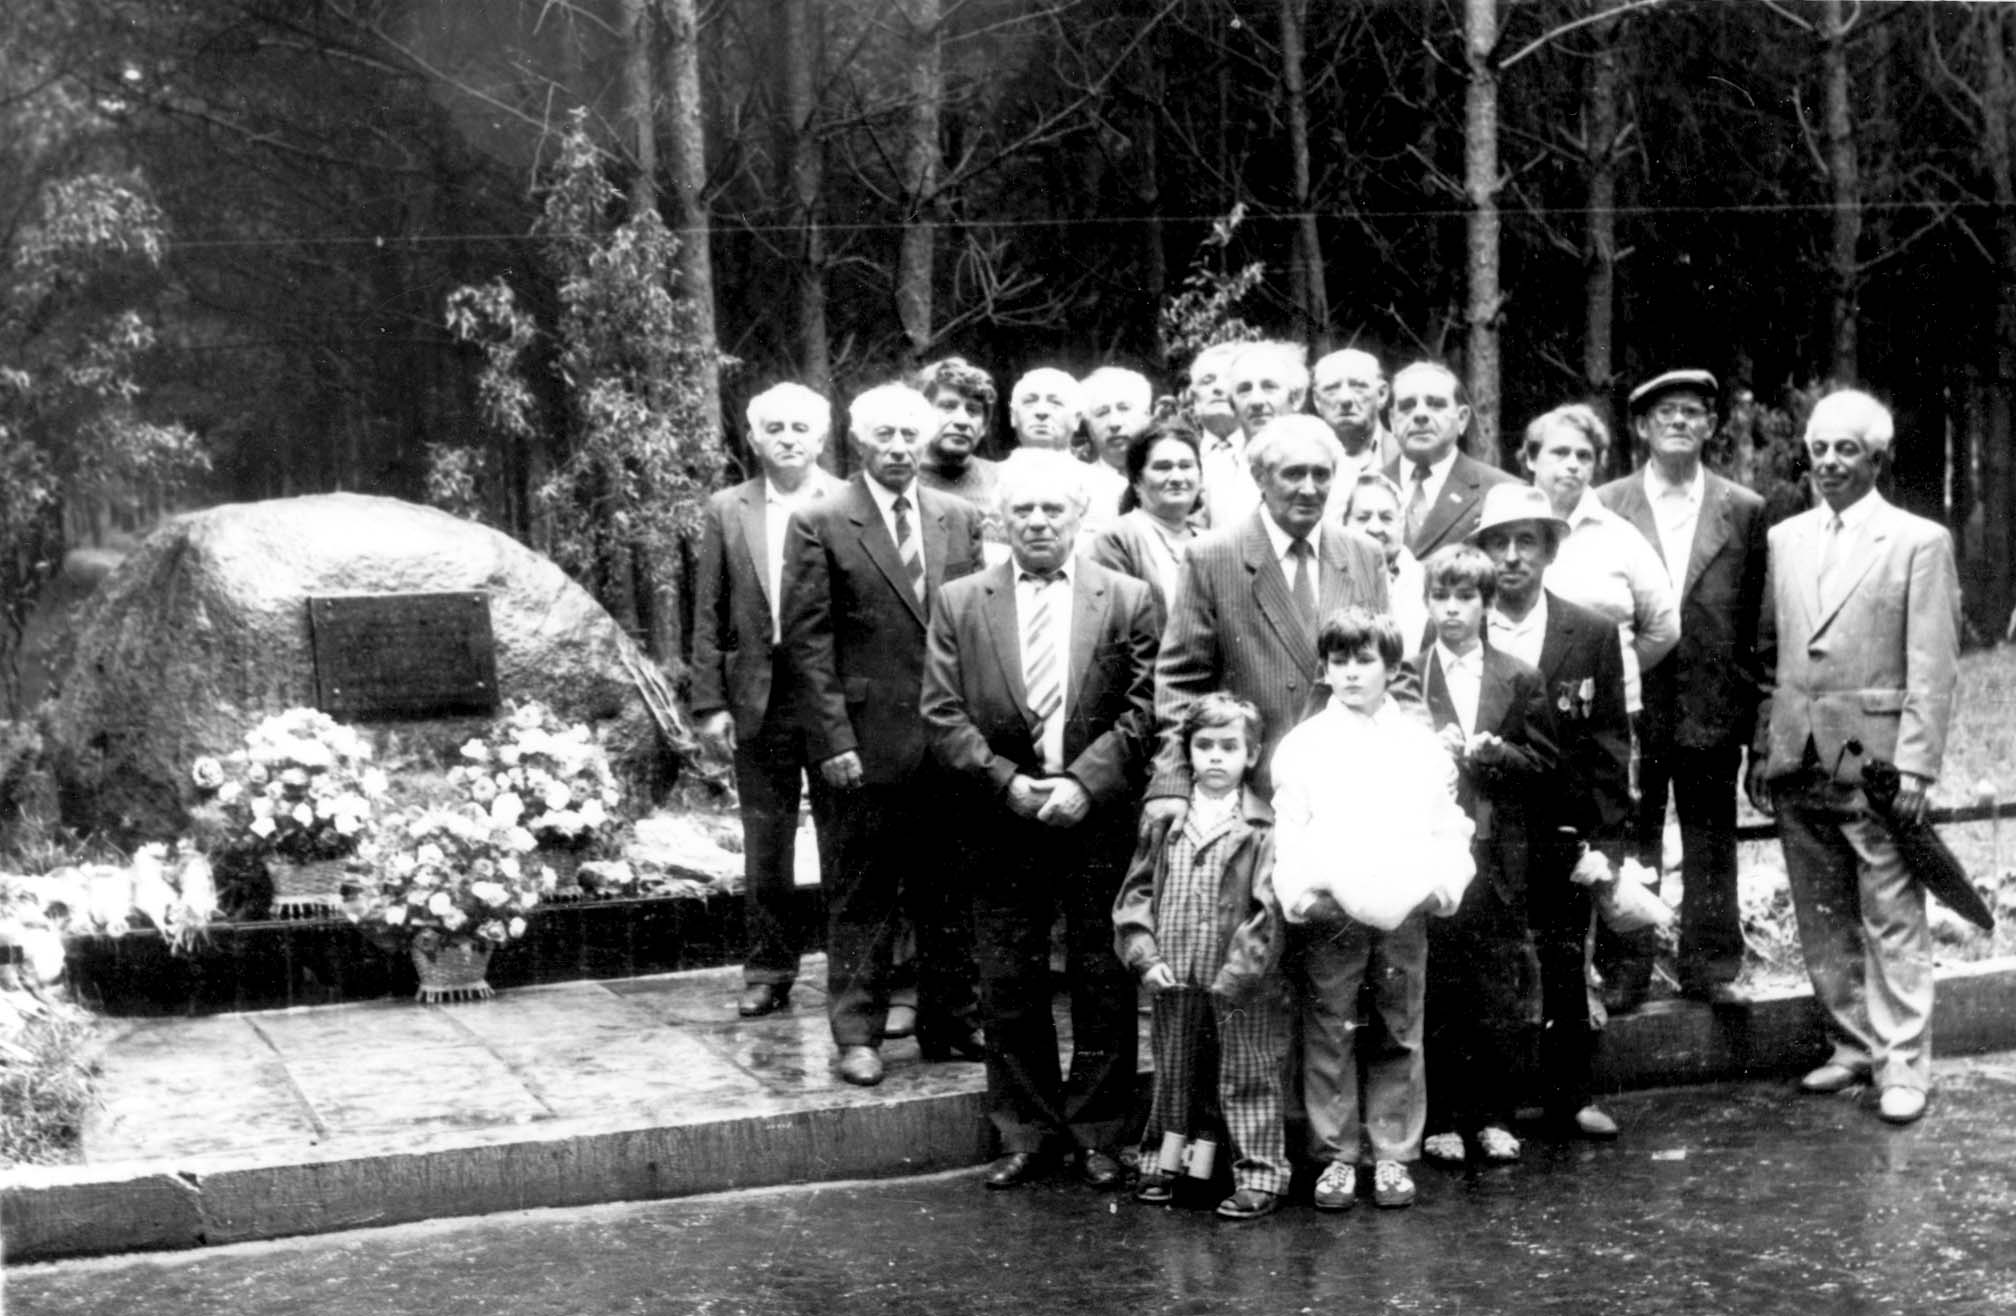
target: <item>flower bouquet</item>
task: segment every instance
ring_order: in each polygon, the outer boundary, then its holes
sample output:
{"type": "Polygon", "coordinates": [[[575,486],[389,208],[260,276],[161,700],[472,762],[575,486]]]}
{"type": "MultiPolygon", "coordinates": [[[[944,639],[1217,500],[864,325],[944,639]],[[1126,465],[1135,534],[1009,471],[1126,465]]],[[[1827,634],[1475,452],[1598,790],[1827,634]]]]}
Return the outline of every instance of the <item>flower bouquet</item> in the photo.
{"type": "Polygon", "coordinates": [[[224,759],[199,758],[191,768],[194,786],[221,813],[224,850],[262,859],[273,881],[273,912],[284,917],[331,911],[339,905],[345,863],[370,841],[389,785],[385,773],[369,764],[373,749],[361,733],[311,708],[295,708],[265,719],[246,736],[245,748],[224,759]]]}
{"type": "Polygon", "coordinates": [[[482,737],[469,740],[460,750],[464,761],[448,771],[449,779],[477,806],[527,829],[538,842],[537,863],[554,870],[555,893],[564,898],[580,894],[575,875],[582,861],[613,857],[619,853],[621,793],[607,756],[585,725],[564,723],[543,704],[535,701],[514,706],[482,737]]]}
{"type": "Polygon", "coordinates": [[[466,803],[411,812],[397,820],[375,852],[381,876],[344,911],[379,943],[408,948],[420,977],[420,1001],[488,997],[492,993],[486,979],[489,956],[496,948],[523,936],[551,878],[525,861],[537,842],[506,810],[484,810],[466,803]]]}

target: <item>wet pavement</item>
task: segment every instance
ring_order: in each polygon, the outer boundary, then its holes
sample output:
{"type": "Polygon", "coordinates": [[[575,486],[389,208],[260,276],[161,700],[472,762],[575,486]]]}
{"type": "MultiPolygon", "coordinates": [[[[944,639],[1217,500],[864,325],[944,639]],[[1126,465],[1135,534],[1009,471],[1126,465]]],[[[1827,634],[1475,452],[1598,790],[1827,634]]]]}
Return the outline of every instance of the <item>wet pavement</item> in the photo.
{"type": "Polygon", "coordinates": [[[2016,1138],[2016,1053],[1940,1063],[1938,1090],[1922,1124],[1898,1131],[1876,1121],[1865,1094],[1802,1098],[1784,1080],[1631,1093],[1610,1103],[1626,1134],[1616,1145],[1530,1146],[1518,1167],[1449,1172],[1423,1167],[1415,1208],[1322,1216],[1301,1205],[1254,1224],[1224,1224],[1204,1210],[1153,1208],[1060,1182],[989,1194],[972,1170],[919,1178],[769,1189],[663,1202],[515,1213],[180,1253],[16,1267],[5,1275],[9,1313],[98,1315],[477,1313],[977,1313],[1396,1312],[1489,1313],[1983,1314],[2016,1311],[2016,1138]]]}

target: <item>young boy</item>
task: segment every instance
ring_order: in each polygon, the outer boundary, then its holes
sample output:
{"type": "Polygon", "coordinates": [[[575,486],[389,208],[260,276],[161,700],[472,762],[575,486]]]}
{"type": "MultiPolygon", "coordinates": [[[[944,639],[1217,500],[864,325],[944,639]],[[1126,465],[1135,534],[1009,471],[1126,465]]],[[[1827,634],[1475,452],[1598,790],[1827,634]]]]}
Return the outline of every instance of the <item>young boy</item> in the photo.
{"type": "Polygon", "coordinates": [[[1519,1160],[1522,1147],[1511,1129],[1515,1101],[1511,1081],[1518,1047],[1540,1020],[1539,966],[1526,912],[1526,799],[1558,765],[1550,732],[1545,683],[1535,668],[1485,644],[1485,616],[1496,589],[1496,566],[1482,551],[1464,544],[1438,549],[1424,565],[1424,590],[1433,638],[1417,658],[1425,707],[1459,771],[1457,800],[1474,823],[1472,849],[1477,875],[1453,917],[1430,928],[1427,1003],[1427,1052],[1431,1086],[1430,1134],[1423,1147],[1430,1159],[1459,1162],[1472,1153],[1492,1164],[1519,1160]]]}
{"type": "Polygon", "coordinates": [[[1283,1086],[1290,1020],[1279,969],[1282,921],[1271,888],[1271,809],[1246,784],[1262,745],[1261,716],[1253,704],[1222,692],[1207,694],[1190,707],[1181,728],[1193,776],[1188,816],[1161,844],[1138,847],[1113,907],[1116,952],[1152,992],[1151,1043],[1156,1075],[1136,1197],[1152,1203],[1172,1200],[1174,1177],[1158,1168],[1165,1133],[1186,1139],[1208,1127],[1208,1084],[1215,1078],[1217,1101],[1229,1138],[1235,1191],[1216,1208],[1219,1216],[1241,1221],[1271,1214],[1288,1186],[1291,1170],[1284,1147],[1283,1086]],[[1214,1030],[1218,1060],[1209,1071],[1214,1030]]]}
{"type": "Polygon", "coordinates": [[[1387,701],[1387,686],[1402,666],[1403,641],[1391,617],[1349,607],[1326,620],[1316,638],[1331,696],[1329,706],[1288,733],[1272,760],[1276,821],[1275,889],[1290,931],[1302,990],[1304,1094],[1315,1157],[1324,1163],[1312,1200],[1319,1210],[1347,1210],[1355,1201],[1362,1140],[1370,1143],[1374,1202],[1383,1207],[1407,1207],[1416,1195],[1408,1165],[1418,1157],[1427,1110],[1422,1039],[1427,940],[1425,912],[1453,915],[1475,870],[1470,852],[1471,821],[1455,803],[1456,775],[1449,755],[1417,712],[1387,701]],[[1360,1017],[1360,994],[1369,983],[1369,1017],[1360,1017]]]}

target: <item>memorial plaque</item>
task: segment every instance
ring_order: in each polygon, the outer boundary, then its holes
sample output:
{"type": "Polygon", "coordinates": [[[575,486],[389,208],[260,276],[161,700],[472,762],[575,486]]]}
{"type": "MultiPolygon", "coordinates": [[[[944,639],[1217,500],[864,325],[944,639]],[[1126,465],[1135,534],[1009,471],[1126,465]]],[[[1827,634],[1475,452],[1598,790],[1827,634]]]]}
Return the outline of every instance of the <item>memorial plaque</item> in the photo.
{"type": "Polygon", "coordinates": [[[488,594],[481,592],[322,596],[309,598],[319,708],[340,720],[363,720],[491,713],[499,704],[488,594]]]}

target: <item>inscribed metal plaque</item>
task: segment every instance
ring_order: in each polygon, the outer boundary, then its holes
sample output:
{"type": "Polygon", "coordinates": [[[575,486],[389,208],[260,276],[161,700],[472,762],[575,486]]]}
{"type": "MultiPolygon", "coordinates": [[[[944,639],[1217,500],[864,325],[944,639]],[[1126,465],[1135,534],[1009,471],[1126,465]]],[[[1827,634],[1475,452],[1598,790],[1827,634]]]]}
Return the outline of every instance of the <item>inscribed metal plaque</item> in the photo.
{"type": "Polygon", "coordinates": [[[488,595],[482,592],[323,596],[309,598],[319,708],[333,716],[355,720],[492,712],[498,704],[495,656],[488,595]]]}

